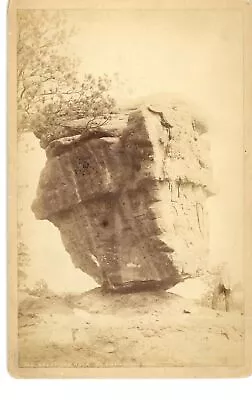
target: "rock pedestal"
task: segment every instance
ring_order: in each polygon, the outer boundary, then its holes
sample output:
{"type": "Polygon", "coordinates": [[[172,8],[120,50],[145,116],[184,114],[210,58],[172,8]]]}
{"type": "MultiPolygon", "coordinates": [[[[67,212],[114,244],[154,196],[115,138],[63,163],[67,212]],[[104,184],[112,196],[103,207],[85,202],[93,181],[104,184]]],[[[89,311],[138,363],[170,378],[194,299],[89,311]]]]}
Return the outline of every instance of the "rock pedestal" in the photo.
{"type": "Polygon", "coordinates": [[[64,246],[71,256],[74,265],[93,277],[97,283],[110,290],[135,290],[147,288],[168,288],[180,281],[183,273],[192,274],[205,267],[207,262],[208,242],[207,214],[205,208],[205,200],[212,193],[205,125],[193,115],[183,106],[168,104],[164,106],[150,103],[126,110],[114,115],[109,123],[99,128],[87,131],[83,128],[83,121],[72,123],[67,127],[68,136],[52,141],[46,149],[48,159],[40,177],[36,198],[32,207],[37,218],[50,220],[60,231],[64,246]]]}

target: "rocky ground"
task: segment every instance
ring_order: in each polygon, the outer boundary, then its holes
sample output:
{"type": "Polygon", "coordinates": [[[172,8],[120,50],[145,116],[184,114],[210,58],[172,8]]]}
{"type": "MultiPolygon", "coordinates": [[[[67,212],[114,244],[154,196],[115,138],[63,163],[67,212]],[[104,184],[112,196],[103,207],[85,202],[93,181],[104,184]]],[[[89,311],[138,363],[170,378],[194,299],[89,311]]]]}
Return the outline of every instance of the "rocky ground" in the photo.
{"type": "Polygon", "coordinates": [[[19,301],[19,367],[106,367],[121,366],[125,367],[146,366],[240,366],[243,362],[243,342],[244,334],[242,313],[237,310],[227,313],[222,309],[215,311],[192,300],[165,291],[128,294],[104,294],[97,288],[80,295],[68,295],[62,296],[46,293],[38,297],[21,291],[19,301]]]}

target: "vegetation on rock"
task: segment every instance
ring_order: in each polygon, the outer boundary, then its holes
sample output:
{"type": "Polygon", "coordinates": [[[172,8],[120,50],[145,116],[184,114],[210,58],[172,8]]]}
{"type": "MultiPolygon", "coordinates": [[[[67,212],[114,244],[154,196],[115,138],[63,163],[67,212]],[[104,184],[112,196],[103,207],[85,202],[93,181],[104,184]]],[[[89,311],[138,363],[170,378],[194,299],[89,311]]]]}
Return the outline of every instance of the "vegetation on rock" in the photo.
{"type": "Polygon", "coordinates": [[[107,121],[115,102],[109,93],[111,81],[107,75],[100,77],[95,77],[91,74],[85,74],[83,79],[79,79],[78,72],[80,63],[76,57],[71,57],[67,44],[69,39],[74,33],[74,29],[68,26],[63,11],[33,10],[19,10],[17,17],[18,26],[17,45],[17,96],[18,130],[19,134],[26,130],[31,131],[40,139],[40,144],[44,148],[53,140],[67,135],[64,125],[66,121],[83,118],[87,118],[88,127],[103,124],[107,121]],[[103,121],[97,122],[96,117],[104,117],[103,121]]]}

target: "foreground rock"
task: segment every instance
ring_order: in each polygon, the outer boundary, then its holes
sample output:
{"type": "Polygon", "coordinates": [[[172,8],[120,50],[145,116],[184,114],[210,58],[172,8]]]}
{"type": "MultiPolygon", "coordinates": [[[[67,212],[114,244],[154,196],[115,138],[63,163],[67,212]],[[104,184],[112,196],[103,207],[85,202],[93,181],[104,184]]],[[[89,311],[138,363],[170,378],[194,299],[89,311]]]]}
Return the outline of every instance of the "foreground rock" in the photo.
{"type": "Polygon", "coordinates": [[[208,231],[205,201],[212,192],[208,154],[207,129],[204,123],[191,113],[184,105],[171,102],[163,104],[148,101],[142,104],[114,115],[108,124],[92,130],[85,130],[85,121],[71,123],[64,130],[66,137],[50,142],[46,149],[48,159],[40,178],[36,199],[33,204],[33,209],[37,218],[50,220],[60,231],[65,248],[71,255],[74,265],[93,277],[97,283],[110,290],[128,291],[155,288],[169,288],[182,280],[184,274],[193,275],[206,268],[208,255],[208,231]]]}

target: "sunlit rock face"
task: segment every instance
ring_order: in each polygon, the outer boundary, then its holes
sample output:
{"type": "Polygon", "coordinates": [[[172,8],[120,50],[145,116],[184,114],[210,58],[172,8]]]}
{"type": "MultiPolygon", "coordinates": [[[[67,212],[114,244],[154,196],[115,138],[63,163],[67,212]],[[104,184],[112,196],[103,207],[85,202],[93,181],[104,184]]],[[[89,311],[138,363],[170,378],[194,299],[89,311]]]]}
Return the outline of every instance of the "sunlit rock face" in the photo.
{"type": "Polygon", "coordinates": [[[110,290],[140,290],[146,288],[170,288],[181,280],[184,273],[193,275],[206,268],[208,256],[208,231],[207,216],[205,204],[207,197],[213,193],[212,188],[206,125],[182,103],[169,101],[158,102],[148,99],[130,108],[118,111],[107,124],[95,129],[85,130],[85,121],[72,122],[65,128],[68,136],[51,142],[46,148],[47,162],[41,174],[36,197],[32,207],[37,218],[50,220],[60,231],[65,249],[69,252],[75,266],[91,276],[100,284],[110,290]]]}

